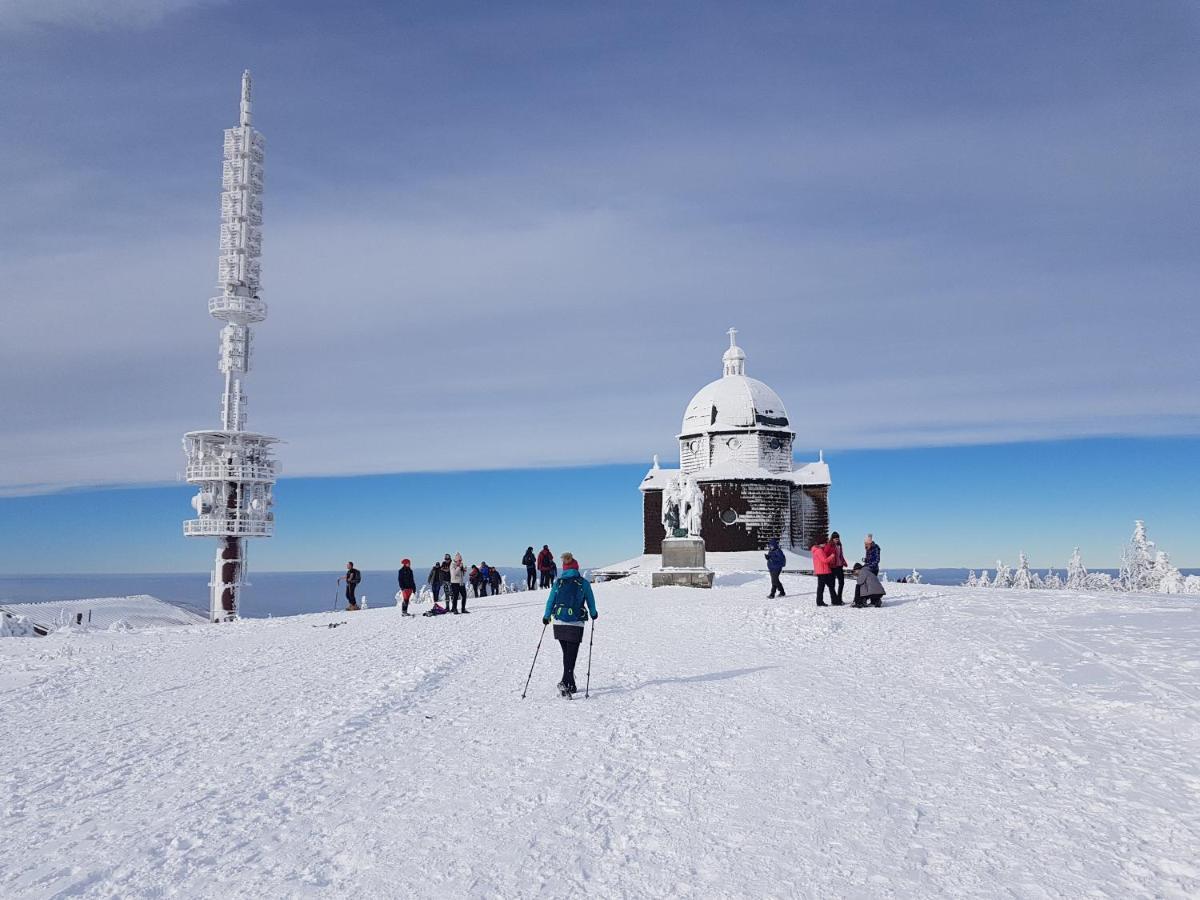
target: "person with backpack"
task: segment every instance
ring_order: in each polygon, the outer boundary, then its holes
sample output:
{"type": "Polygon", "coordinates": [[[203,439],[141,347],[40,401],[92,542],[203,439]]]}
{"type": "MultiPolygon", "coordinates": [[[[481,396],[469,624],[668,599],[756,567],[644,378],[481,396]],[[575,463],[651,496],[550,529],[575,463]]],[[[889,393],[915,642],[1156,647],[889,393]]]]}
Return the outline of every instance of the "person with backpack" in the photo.
{"type": "Polygon", "coordinates": [[[402,559],[401,567],[398,571],[398,584],[402,605],[402,616],[412,616],[408,611],[410,600],[416,589],[414,574],[411,568],[410,559],[402,559]]]}
{"type": "Polygon", "coordinates": [[[811,546],[811,551],[813,563],[813,570],[818,580],[816,605],[821,607],[828,606],[824,601],[824,591],[828,588],[832,605],[844,605],[842,601],[836,597],[833,587],[833,577],[831,571],[831,558],[824,545],[819,544],[811,546]]]}
{"type": "Polygon", "coordinates": [[[449,578],[451,614],[460,614],[460,601],[462,613],[467,613],[467,599],[465,585],[465,567],[460,553],[456,553],[450,565],[449,578]]]}
{"type": "Polygon", "coordinates": [[[480,565],[479,571],[480,575],[480,580],[481,596],[488,597],[488,589],[491,583],[492,577],[492,569],[484,560],[480,565]]]}
{"type": "Polygon", "coordinates": [[[441,563],[435,563],[428,574],[427,583],[431,586],[433,597],[433,603],[437,606],[439,599],[439,595],[444,584],[443,571],[441,563]]]}
{"type": "Polygon", "coordinates": [[[503,577],[498,567],[492,567],[490,571],[490,579],[491,592],[493,596],[498,596],[501,592],[501,588],[503,581],[503,577]]]}
{"type": "Polygon", "coordinates": [[[526,567],[526,578],[527,590],[533,590],[536,582],[537,560],[531,545],[526,550],[521,562],[526,567]]]}
{"type": "Polygon", "coordinates": [[[481,573],[479,567],[473,564],[468,575],[468,580],[471,585],[473,597],[477,599],[480,595],[481,573]]]}
{"type": "Polygon", "coordinates": [[[786,596],[786,592],[780,580],[781,573],[786,563],[786,556],[780,548],[778,539],[771,539],[768,543],[768,551],[765,557],[771,581],[771,590],[768,599],[774,599],[778,592],[778,596],[786,596]]]}
{"type": "Polygon", "coordinates": [[[550,587],[553,581],[553,579],[550,573],[554,567],[553,555],[546,544],[542,548],[537,557],[536,564],[540,577],[539,586],[543,588],[550,587]]]}
{"type": "Polygon", "coordinates": [[[347,571],[346,575],[338,578],[338,582],[346,581],[345,594],[347,601],[347,611],[355,611],[359,610],[359,605],[356,599],[355,592],[362,579],[361,572],[355,567],[353,562],[351,561],[346,564],[347,571]]]}
{"type": "Polygon", "coordinates": [[[561,645],[563,657],[563,676],[558,686],[561,695],[570,698],[577,690],[574,673],[575,665],[583,638],[585,624],[589,617],[593,620],[598,619],[592,585],[580,575],[578,563],[570,552],[562,554],[563,574],[553,584],[544,610],[543,625],[554,623],[554,637],[561,645]]]}
{"type": "Polygon", "coordinates": [[[852,571],[856,581],[856,586],[853,606],[857,608],[865,608],[868,604],[877,608],[882,606],[882,598],[886,592],[876,574],[860,563],[856,563],[852,571]]]}

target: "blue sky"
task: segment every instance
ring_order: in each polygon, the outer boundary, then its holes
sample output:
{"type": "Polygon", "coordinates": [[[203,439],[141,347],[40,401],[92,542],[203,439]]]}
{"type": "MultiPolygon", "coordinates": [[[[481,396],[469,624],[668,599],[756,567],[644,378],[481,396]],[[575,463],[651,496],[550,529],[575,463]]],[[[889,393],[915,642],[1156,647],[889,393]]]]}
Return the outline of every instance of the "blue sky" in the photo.
{"type": "MultiPolygon", "coordinates": [[[[1200,483],[1190,472],[1200,451],[1198,438],[1071,441],[835,452],[827,455],[833,475],[832,520],[847,542],[856,547],[865,531],[874,531],[891,566],[993,566],[998,556],[1011,563],[1024,550],[1036,567],[1063,567],[1075,545],[1091,567],[1115,567],[1136,518],[1146,519],[1151,537],[1181,566],[1200,564],[1200,538],[1195,527],[1195,511],[1200,505],[1200,483]]],[[[276,538],[252,544],[255,570],[339,570],[348,558],[372,570],[394,567],[403,555],[424,562],[449,552],[502,565],[518,565],[525,546],[547,543],[557,552],[570,549],[590,567],[615,562],[640,552],[640,497],[637,488],[646,466],[628,464],[558,469],[413,474],[284,480],[277,489],[279,528],[276,538]]],[[[211,542],[182,539],[179,522],[191,492],[185,485],[120,490],[78,491],[0,500],[0,573],[199,571],[211,560],[211,542]]]]}
{"type": "MultiPolygon", "coordinates": [[[[689,395],[717,373],[725,328],[739,327],[750,374],[769,382],[789,404],[802,459],[827,449],[844,503],[853,504],[855,458],[902,479],[908,453],[937,453],[939,473],[979,464],[922,522],[954,522],[936,562],[953,563],[977,552],[962,536],[1004,520],[956,520],[963,491],[993,510],[994,453],[1024,460],[1025,447],[1075,447],[1069,454],[1037,450],[1057,484],[1072,484],[1078,447],[1113,471],[1147,447],[1163,455],[1141,480],[1103,480],[1113,520],[1047,518],[1046,551],[1060,556],[1081,527],[1124,531],[1145,490],[1191,483],[1180,454],[1200,433],[1198,278],[1200,14],[1194,4],[656,3],[230,3],[183,0],[17,0],[0,8],[0,163],[7,174],[0,214],[0,274],[7,296],[0,346],[0,515],[21,560],[43,552],[21,534],[60,534],[78,504],[145,510],[141,520],[169,522],[157,569],[182,568],[200,549],[174,542],[187,491],[157,487],[95,494],[97,488],[170,484],[182,467],[179,434],[216,423],[216,323],[205,314],[215,275],[221,129],[235,123],[240,70],[255,72],[255,123],[268,137],[264,291],[272,316],[256,332],[256,366],[247,383],[250,426],[285,438],[279,516],[297,525],[256,557],[286,569],[325,545],[322,492],[396,491],[462,483],[509,498],[530,480],[571,466],[608,522],[626,498],[619,486],[655,452],[672,460],[677,422],[689,395]]],[[[95,556],[81,541],[46,564],[83,571],[95,556]]],[[[508,528],[535,530],[540,523],[501,521],[478,541],[500,552],[508,528]]],[[[1192,501],[1182,489],[1161,518],[1178,522],[1192,501]]],[[[1009,530],[989,537],[987,556],[1021,541],[1009,530]]],[[[1180,532],[1174,552],[1200,562],[1180,532]]],[[[1074,493],[1064,510],[1099,501],[1074,493]]]]}

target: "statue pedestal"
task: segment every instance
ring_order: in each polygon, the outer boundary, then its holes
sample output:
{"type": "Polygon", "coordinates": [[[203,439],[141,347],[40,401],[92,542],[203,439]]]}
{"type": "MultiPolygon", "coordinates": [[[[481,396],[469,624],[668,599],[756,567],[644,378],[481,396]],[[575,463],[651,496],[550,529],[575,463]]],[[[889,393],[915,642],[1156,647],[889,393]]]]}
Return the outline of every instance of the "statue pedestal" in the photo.
{"type": "Polygon", "coordinates": [[[683,586],[703,588],[712,588],[714,573],[705,566],[705,545],[703,539],[698,537],[667,537],[662,542],[662,568],[652,573],[652,587],[669,586],[683,586]]]}

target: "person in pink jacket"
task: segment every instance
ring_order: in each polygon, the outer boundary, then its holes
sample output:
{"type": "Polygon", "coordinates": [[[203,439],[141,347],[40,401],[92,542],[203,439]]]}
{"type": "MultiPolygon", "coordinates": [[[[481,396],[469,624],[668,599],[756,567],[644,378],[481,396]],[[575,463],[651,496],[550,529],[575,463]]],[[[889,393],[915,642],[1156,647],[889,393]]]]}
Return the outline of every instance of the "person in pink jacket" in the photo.
{"type": "Polygon", "coordinates": [[[827,586],[834,605],[841,605],[835,594],[833,586],[833,576],[831,572],[831,558],[827,550],[827,545],[818,544],[811,546],[811,552],[813,563],[813,570],[818,580],[816,604],[823,607],[829,605],[824,602],[824,593],[827,586]]]}
{"type": "Polygon", "coordinates": [[[844,555],[840,535],[834,530],[825,546],[826,553],[830,560],[831,590],[834,605],[843,605],[843,590],[845,579],[845,569],[848,565],[844,555]]]}

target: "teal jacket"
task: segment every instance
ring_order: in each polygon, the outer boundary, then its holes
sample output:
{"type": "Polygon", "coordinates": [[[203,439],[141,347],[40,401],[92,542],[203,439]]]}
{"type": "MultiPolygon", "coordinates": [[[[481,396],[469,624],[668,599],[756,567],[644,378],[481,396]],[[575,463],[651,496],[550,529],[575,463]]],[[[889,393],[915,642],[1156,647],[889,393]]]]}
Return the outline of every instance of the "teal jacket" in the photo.
{"type": "Polygon", "coordinates": [[[583,578],[578,570],[568,569],[553,583],[542,618],[552,618],[556,624],[582,626],[589,616],[595,618],[597,614],[594,596],[591,584],[583,578]],[[583,602],[562,604],[555,608],[560,593],[565,591],[571,592],[583,602]],[[586,612],[583,604],[586,603],[586,612]]]}

